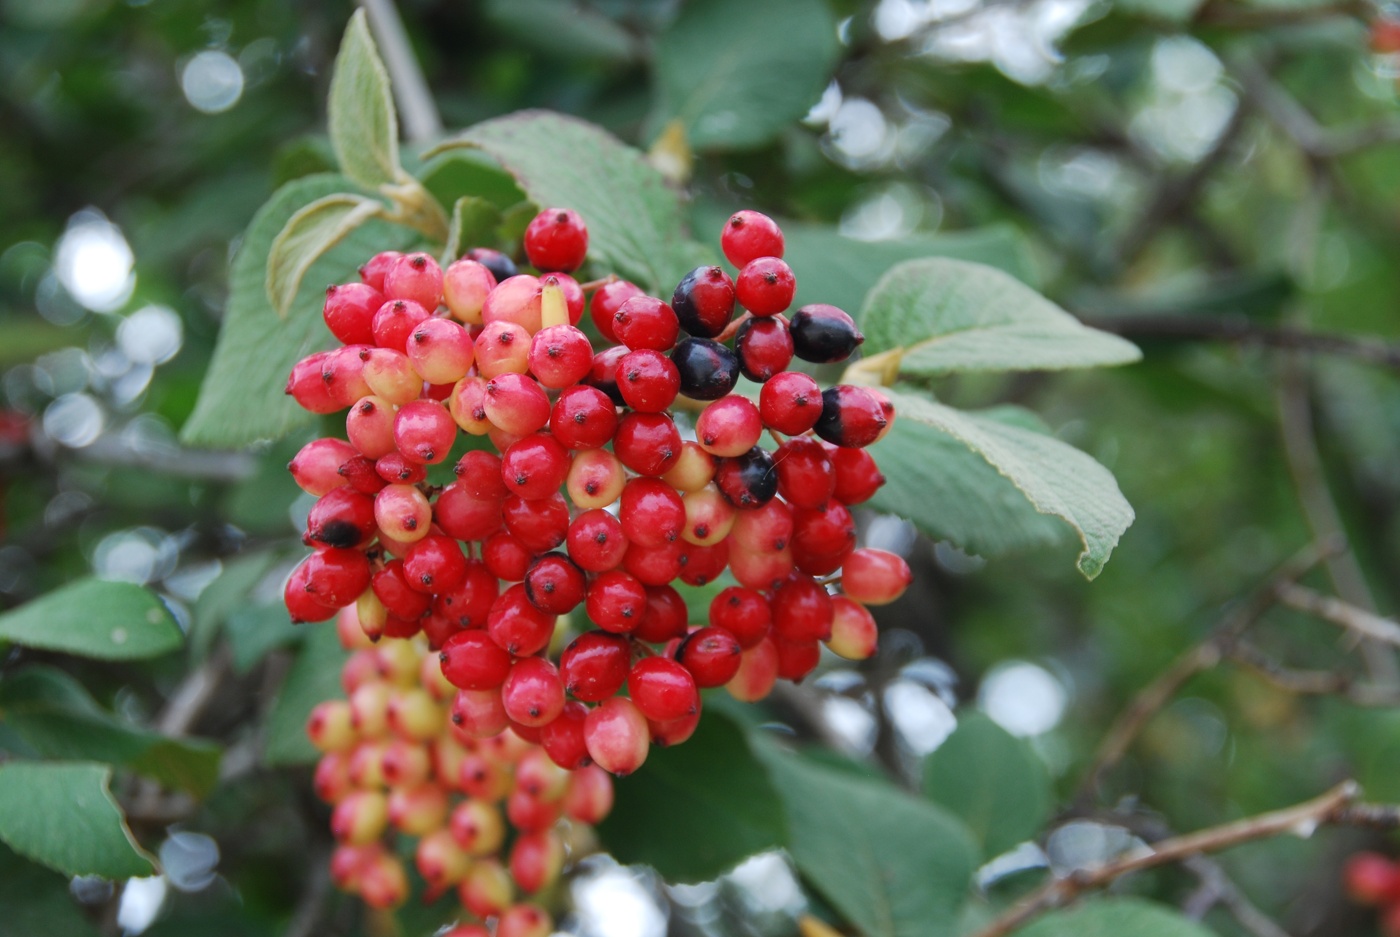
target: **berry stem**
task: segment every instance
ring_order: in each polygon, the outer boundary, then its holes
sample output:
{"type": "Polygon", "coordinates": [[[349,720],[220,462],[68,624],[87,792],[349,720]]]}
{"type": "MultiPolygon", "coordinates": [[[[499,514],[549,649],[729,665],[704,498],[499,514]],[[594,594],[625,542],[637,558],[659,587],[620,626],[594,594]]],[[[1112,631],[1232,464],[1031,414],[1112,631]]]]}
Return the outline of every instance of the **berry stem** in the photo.
{"type": "Polygon", "coordinates": [[[722,344],[731,341],[745,322],[753,318],[752,313],[745,311],[743,314],[732,320],[719,336],[717,336],[714,340],[722,344]]]}
{"type": "Polygon", "coordinates": [[[605,277],[583,283],[579,287],[586,293],[590,293],[606,285],[620,281],[620,278],[615,274],[610,274],[605,277]]]}

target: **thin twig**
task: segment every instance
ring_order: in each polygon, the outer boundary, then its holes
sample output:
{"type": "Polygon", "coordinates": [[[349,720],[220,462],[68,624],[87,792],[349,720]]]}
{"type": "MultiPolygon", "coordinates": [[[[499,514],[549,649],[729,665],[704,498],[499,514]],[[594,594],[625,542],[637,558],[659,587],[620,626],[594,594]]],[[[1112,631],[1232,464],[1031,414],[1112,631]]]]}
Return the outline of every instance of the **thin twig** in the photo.
{"type": "Polygon", "coordinates": [[[1086,317],[1082,320],[1086,325],[1130,338],[1191,341],[1210,340],[1242,345],[1289,349],[1311,354],[1326,354],[1352,358],[1371,364],[1400,369],[1400,346],[1374,338],[1311,331],[1294,327],[1266,325],[1244,316],[1210,316],[1162,314],[1123,315],[1086,317]]]}
{"type": "MultiPolygon", "coordinates": [[[[1106,886],[1122,876],[1200,855],[1219,851],[1248,842],[1285,834],[1308,836],[1319,826],[1333,824],[1355,824],[1363,815],[1350,810],[1361,791],[1355,781],[1346,781],[1315,799],[1290,807],[1164,840],[1094,868],[1081,868],[1046,883],[976,933],[973,937],[1004,937],[1043,913],[1070,904],[1083,894],[1106,886]]],[[[1377,820],[1389,821],[1394,808],[1381,807],[1377,820]]]]}
{"type": "Polygon", "coordinates": [[[1297,610],[1309,613],[1341,627],[1358,635],[1400,647],[1400,624],[1335,597],[1324,595],[1312,589],[1289,582],[1279,589],[1278,596],[1279,601],[1297,610]]]}
{"type": "Polygon", "coordinates": [[[1306,670],[1287,667],[1247,642],[1242,641],[1229,652],[1229,658],[1279,689],[1297,695],[1333,696],[1362,707],[1381,707],[1400,706],[1400,692],[1359,682],[1350,674],[1333,670],[1306,670]]]}
{"type": "Polygon", "coordinates": [[[392,0],[356,0],[366,13],[390,78],[404,135],[409,142],[422,144],[435,140],[442,135],[442,121],[420,65],[409,41],[398,11],[392,0]]]}
{"type": "Polygon", "coordinates": [[[1265,584],[1227,613],[1203,640],[1179,656],[1166,670],[1140,690],[1126,709],[1121,712],[1105,735],[1080,786],[1080,800],[1091,796],[1108,770],[1119,762],[1150,719],[1170,702],[1184,684],[1195,675],[1215,667],[1222,657],[1259,618],[1276,602],[1282,588],[1300,577],[1340,547],[1334,542],[1312,544],[1281,566],[1265,584]]]}
{"type": "Polygon", "coordinates": [[[1247,97],[1309,157],[1316,160],[1332,159],[1372,147],[1400,141],[1400,122],[1388,120],[1346,128],[1331,129],[1323,127],[1298,101],[1271,79],[1263,67],[1256,62],[1241,59],[1233,64],[1233,71],[1247,97]]]}

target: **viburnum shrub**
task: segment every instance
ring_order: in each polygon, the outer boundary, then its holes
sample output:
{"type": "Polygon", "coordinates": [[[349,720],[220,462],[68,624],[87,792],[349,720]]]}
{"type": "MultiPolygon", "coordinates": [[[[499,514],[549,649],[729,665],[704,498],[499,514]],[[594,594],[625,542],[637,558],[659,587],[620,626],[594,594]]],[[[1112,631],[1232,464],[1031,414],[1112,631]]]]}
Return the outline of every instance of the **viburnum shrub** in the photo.
{"type": "Polygon", "coordinates": [[[896,554],[859,546],[851,507],[870,498],[885,480],[866,447],[888,432],[896,416],[889,398],[874,388],[839,384],[825,389],[791,362],[844,362],[864,340],[852,317],[832,305],[807,305],[785,316],[796,289],[778,224],[754,210],[735,213],[721,235],[720,248],[739,268],[737,279],[720,266],[697,266],[665,300],[612,275],[580,285],[569,276],[588,255],[587,221],[568,209],[546,207],[526,228],[522,249],[534,271],[470,248],[443,270],[429,254],[386,251],[366,259],[357,281],[328,288],[323,317],[342,348],[314,353],[294,366],[285,390],[312,413],[346,413],[346,438],[308,442],[288,466],[299,486],[316,497],[303,538],[313,552],[289,575],[284,596],[293,622],[337,620],[343,644],[353,652],[342,674],[347,699],[321,703],[307,729],[323,755],[316,773],[317,794],[333,806],[333,880],[375,907],[393,906],[409,894],[405,870],[385,839],[392,832],[417,838],[415,861],[432,897],[455,889],[463,907],[476,916],[531,917],[520,933],[548,932],[546,912],[513,902],[554,882],[570,847],[611,808],[611,777],[639,769],[652,746],[682,744],[699,725],[704,689],[723,687],[741,701],[760,701],[780,679],[799,681],[818,665],[822,644],[845,659],[864,659],[877,649],[876,624],[867,606],[893,602],[911,582],[909,566],[896,554]],[[704,621],[693,621],[676,583],[705,586],[727,569],[738,583],[715,594],[704,621]],[[450,485],[433,485],[426,474],[466,439],[450,485]],[[578,327],[590,297],[598,343],[578,327]],[[735,393],[740,373],[760,385],[755,399],[735,393]]]}

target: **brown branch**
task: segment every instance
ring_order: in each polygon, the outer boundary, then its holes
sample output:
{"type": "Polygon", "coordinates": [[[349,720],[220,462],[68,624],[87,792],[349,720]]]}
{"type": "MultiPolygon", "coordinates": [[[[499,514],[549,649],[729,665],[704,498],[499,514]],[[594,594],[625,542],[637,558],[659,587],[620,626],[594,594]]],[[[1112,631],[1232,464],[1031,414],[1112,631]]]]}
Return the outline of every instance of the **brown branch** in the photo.
{"type": "Polygon", "coordinates": [[[1086,325],[1133,339],[1193,341],[1204,340],[1294,350],[1309,354],[1324,354],[1348,357],[1368,363],[1400,370],[1400,346],[1374,338],[1311,331],[1290,326],[1266,325],[1238,315],[1216,317],[1169,314],[1129,314],[1082,318],[1086,325]]]}
{"type": "Polygon", "coordinates": [[[1282,664],[1247,642],[1242,641],[1227,654],[1230,660],[1249,670],[1262,679],[1279,689],[1296,695],[1319,695],[1334,696],[1362,707],[1381,707],[1400,706],[1400,692],[1359,682],[1350,674],[1329,670],[1306,670],[1289,667],[1282,664]]]}
{"type": "Polygon", "coordinates": [[[1280,602],[1297,610],[1305,612],[1337,625],[1357,635],[1400,647],[1400,624],[1342,600],[1293,583],[1287,583],[1279,590],[1278,597],[1280,602]]]}
{"type": "Polygon", "coordinates": [[[1400,122],[1387,120],[1352,127],[1332,129],[1324,127],[1288,92],[1271,79],[1266,70],[1256,62],[1246,60],[1233,63],[1233,72],[1247,98],[1309,158],[1315,160],[1327,160],[1343,156],[1371,147],[1400,141],[1400,122]]]}
{"type": "Polygon", "coordinates": [[[390,79],[405,139],[412,143],[427,143],[443,135],[442,121],[420,65],[409,41],[398,11],[392,0],[358,0],[358,4],[365,10],[390,79]]]}
{"type": "Polygon", "coordinates": [[[1275,604],[1282,589],[1306,573],[1339,547],[1335,541],[1330,543],[1313,543],[1282,565],[1266,583],[1225,615],[1203,640],[1182,654],[1162,673],[1139,691],[1127,708],[1119,714],[1102,740],[1080,786],[1079,799],[1084,800],[1097,790],[1104,774],[1121,760],[1147,723],[1173,698],[1183,685],[1195,675],[1215,667],[1247,630],[1275,604]]]}
{"type": "Polygon", "coordinates": [[[973,937],[1004,937],[1045,912],[1068,905],[1087,892],[1102,888],[1125,875],[1225,849],[1248,842],[1285,834],[1308,836],[1319,826],[1340,824],[1371,825],[1365,821],[1400,822],[1400,808],[1388,807],[1367,808],[1376,814],[1356,810],[1360,788],[1354,781],[1346,781],[1315,799],[1290,807],[1164,840],[1094,868],[1081,868],[1050,881],[1024,898],[976,933],[973,937]]]}

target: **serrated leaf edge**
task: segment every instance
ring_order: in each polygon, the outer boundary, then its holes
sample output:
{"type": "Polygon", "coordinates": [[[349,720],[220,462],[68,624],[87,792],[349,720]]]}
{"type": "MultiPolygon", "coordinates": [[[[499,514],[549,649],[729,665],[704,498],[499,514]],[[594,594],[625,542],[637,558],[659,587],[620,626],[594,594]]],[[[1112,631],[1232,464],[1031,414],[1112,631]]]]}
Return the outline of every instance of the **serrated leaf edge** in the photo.
{"type": "Polygon", "coordinates": [[[266,291],[274,310],[280,319],[285,320],[306,273],[317,260],[367,220],[384,213],[384,206],[376,200],[349,193],[338,193],[317,199],[295,212],[272,242],[267,262],[266,291]],[[294,253],[288,250],[288,244],[298,233],[297,229],[314,215],[336,206],[345,206],[345,214],[327,237],[310,249],[294,253]],[[289,268],[283,266],[287,260],[291,261],[289,268]]]}

